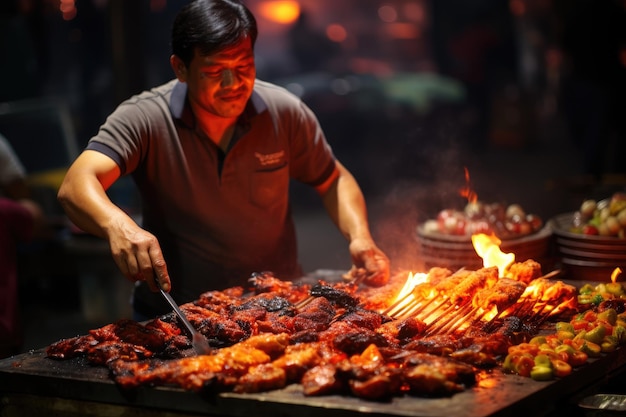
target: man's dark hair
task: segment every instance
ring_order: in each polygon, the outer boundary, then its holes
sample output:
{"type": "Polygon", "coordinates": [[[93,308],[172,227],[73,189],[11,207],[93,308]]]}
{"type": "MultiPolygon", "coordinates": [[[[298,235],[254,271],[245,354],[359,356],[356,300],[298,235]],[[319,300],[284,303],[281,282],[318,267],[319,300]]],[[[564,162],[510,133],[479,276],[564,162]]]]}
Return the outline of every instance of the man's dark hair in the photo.
{"type": "Polygon", "coordinates": [[[258,32],[256,20],[251,11],[238,0],[193,0],[181,9],[174,20],[171,37],[172,54],[177,55],[187,67],[193,58],[196,47],[201,55],[210,55],[234,45],[246,37],[250,38],[254,47],[258,32]]]}

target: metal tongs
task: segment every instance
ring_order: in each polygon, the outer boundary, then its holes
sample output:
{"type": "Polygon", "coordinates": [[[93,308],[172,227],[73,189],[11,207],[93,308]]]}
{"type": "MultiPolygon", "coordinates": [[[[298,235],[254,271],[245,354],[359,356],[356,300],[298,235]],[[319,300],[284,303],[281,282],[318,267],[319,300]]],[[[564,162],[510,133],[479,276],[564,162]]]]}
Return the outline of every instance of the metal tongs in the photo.
{"type": "Polygon", "coordinates": [[[200,355],[209,355],[212,351],[207,340],[199,331],[195,329],[169,293],[162,288],[158,280],[156,280],[157,285],[162,295],[170,305],[180,320],[186,328],[191,338],[194,350],[200,355]]]}

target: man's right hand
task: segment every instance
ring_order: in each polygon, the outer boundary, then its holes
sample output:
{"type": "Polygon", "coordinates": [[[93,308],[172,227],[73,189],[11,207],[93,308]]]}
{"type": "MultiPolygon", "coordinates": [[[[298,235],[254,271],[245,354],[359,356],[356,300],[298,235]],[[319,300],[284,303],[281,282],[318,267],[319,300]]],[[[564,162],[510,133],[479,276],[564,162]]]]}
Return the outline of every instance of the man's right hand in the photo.
{"type": "Polygon", "coordinates": [[[120,226],[119,232],[109,237],[110,246],[113,258],[118,267],[125,276],[132,281],[145,281],[152,291],[159,291],[159,286],[164,290],[169,292],[171,288],[171,283],[164,258],[157,238],[152,234],[133,223],[120,226]]]}

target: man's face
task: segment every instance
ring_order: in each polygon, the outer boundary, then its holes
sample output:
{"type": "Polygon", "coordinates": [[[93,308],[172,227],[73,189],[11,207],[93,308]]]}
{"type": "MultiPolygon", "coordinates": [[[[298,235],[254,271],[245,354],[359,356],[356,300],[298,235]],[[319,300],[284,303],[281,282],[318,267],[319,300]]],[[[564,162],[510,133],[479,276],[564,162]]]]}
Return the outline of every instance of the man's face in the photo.
{"type": "Polygon", "coordinates": [[[188,85],[188,95],[196,111],[203,110],[219,117],[230,118],[238,117],[243,111],[252,92],[256,74],[254,55],[250,39],[246,38],[239,43],[215,54],[207,56],[203,56],[197,53],[186,70],[183,79],[188,85]]]}

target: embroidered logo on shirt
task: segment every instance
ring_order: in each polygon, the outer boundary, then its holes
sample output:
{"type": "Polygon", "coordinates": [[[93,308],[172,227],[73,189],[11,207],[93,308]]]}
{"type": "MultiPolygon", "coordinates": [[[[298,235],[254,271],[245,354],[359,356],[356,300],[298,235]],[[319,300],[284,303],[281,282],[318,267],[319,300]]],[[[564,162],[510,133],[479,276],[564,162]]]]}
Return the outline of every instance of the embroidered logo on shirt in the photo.
{"type": "Polygon", "coordinates": [[[260,161],[261,166],[275,165],[283,160],[285,155],[285,151],[281,149],[281,151],[273,153],[267,154],[263,154],[256,152],[254,153],[255,157],[260,161]]]}

